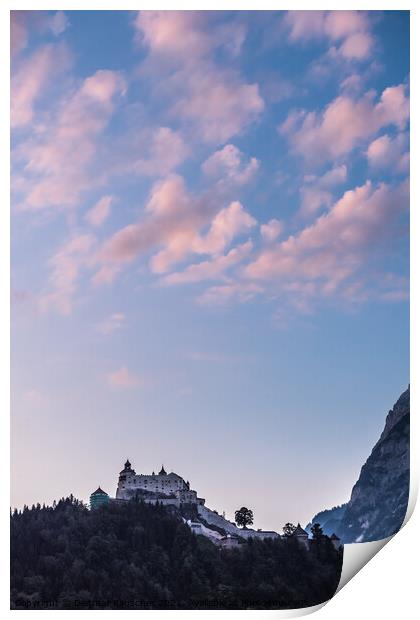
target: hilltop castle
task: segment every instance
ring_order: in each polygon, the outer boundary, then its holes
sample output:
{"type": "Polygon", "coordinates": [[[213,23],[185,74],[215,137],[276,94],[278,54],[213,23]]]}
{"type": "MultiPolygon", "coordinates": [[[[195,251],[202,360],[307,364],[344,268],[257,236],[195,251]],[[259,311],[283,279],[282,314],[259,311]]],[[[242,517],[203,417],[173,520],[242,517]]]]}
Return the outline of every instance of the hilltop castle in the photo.
{"type": "Polygon", "coordinates": [[[159,501],[166,505],[170,504],[179,507],[183,504],[187,504],[204,505],[205,501],[203,498],[199,498],[195,490],[190,489],[189,481],[185,481],[181,476],[173,472],[167,473],[162,464],[162,467],[158,474],[136,474],[135,470],[131,467],[131,462],[127,460],[122,471],[120,472],[116,494],[116,499],[123,500],[129,500],[139,496],[145,501],[159,501]]]}
{"type": "MultiPolygon", "coordinates": [[[[128,458],[119,474],[115,498],[110,498],[108,494],[99,487],[90,497],[91,508],[95,508],[110,501],[121,502],[138,499],[147,503],[174,506],[181,510],[181,514],[185,514],[184,508],[188,507],[189,513],[193,507],[194,520],[183,518],[194,533],[204,535],[220,546],[231,547],[241,544],[248,538],[278,538],[284,536],[274,531],[255,530],[251,528],[238,528],[236,524],[230,521],[216,511],[205,506],[205,499],[197,496],[197,492],[190,488],[190,483],[174,472],[166,473],[163,464],[158,474],[136,474],[128,458]]],[[[308,547],[308,534],[299,525],[292,535],[301,543],[308,547]]],[[[340,542],[338,538],[334,538],[334,545],[338,546],[340,542]]]]}

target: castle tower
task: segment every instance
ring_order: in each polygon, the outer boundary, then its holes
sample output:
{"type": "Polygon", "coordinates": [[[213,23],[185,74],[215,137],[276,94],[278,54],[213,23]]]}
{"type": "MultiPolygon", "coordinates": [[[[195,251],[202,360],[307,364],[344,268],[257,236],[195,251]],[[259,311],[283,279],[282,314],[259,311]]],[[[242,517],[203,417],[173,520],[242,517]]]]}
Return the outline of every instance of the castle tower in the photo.
{"type": "Polygon", "coordinates": [[[108,504],[110,499],[108,494],[104,491],[102,490],[100,486],[99,486],[97,490],[93,492],[90,496],[90,505],[91,509],[97,508],[99,506],[104,504],[108,504]]]}
{"type": "Polygon", "coordinates": [[[118,500],[120,497],[120,491],[125,488],[127,479],[135,475],[135,470],[131,466],[129,459],[127,459],[124,465],[124,469],[120,471],[118,482],[116,497],[118,500]]]}
{"type": "Polygon", "coordinates": [[[160,472],[159,470],[159,475],[167,475],[167,473],[164,468],[163,463],[160,472]]]}

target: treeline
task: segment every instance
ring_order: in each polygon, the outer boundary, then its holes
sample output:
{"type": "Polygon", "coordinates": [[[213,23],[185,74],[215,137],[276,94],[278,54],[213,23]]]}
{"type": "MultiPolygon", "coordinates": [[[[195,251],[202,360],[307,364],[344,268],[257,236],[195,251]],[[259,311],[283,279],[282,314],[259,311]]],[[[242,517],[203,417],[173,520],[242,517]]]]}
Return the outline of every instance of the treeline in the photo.
{"type": "Polygon", "coordinates": [[[292,608],[315,605],[332,597],[339,581],[342,564],[342,552],[335,550],[330,540],[322,535],[308,550],[293,539],[250,540],[234,550],[221,549],[204,537],[194,535],[178,514],[165,507],[146,504],[139,502],[111,503],[91,511],[80,501],[70,496],[51,507],[34,506],[11,514],[11,604],[14,609],[58,608],[103,609],[111,608],[186,609],[292,608]]]}

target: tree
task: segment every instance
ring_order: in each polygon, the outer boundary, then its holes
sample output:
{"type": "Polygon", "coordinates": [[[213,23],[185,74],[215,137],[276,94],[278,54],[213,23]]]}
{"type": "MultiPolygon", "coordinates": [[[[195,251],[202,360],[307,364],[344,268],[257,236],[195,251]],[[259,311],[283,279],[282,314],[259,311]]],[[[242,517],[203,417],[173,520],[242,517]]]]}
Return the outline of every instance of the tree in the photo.
{"type": "MultiPolygon", "coordinates": [[[[68,497],[58,501],[56,511],[49,507],[12,513],[10,526],[11,536],[11,608],[50,608],[51,600],[58,609],[115,609],[115,601],[121,602],[121,609],[132,609],[139,603],[141,609],[197,609],[197,604],[217,609],[255,608],[256,602],[262,602],[265,609],[308,607],[324,602],[332,597],[340,578],[342,565],[342,550],[336,550],[327,536],[307,547],[282,538],[260,540],[255,536],[239,547],[223,551],[212,541],[191,531],[177,510],[142,502],[111,502],[91,511],[79,500],[68,497]]],[[[237,511],[249,517],[253,512],[244,507],[237,511]]]]}
{"type": "Polygon", "coordinates": [[[319,523],[315,523],[311,528],[311,532],[313,537],[313,539],[318,541],[322,539],[324,537],[323,532],[323,530],[319,523]]]}
{"type": "Polygon", "coordinates": [[[292,535],[296,529],[296,526],[292,523],[288,522],[288,524],[287,522],[283,528],[283,531],[284,535],[288,537],[292,535]]]}
{"type": "Polygon", "coordinates": [[[245,507],[241,507],[240,509],[235,511],[235,520],[236,524],[244,529],[249,525],[252,525],[254,520],[253,517],[253,511],[245,507]]]}

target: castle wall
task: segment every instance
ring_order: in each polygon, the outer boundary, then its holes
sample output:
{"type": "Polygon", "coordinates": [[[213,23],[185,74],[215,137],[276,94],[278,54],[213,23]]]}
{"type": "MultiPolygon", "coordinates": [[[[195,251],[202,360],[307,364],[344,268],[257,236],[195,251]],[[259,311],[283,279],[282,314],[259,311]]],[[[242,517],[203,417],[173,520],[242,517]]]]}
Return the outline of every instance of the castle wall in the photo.
{"type": "Polygon", "coordinates": [[[249,529],[238,528],[235,524],[231,522],[204,506],[198,505],[197,508],[198,514],[210,524],[224,529],[229,534],[241,537],[245,539],[253,537],[258,539],[271,538],[277,538],[281,536],[278,533],[273,531],[261,531],[249,529]]]}
{"type": "Polygon", "coordinates": [[[233,523],[229,521],[203,505],[197,505],[198,514],[210,524],[210,525],[214,525],[224,529],[228,533],[236,535],[240,534],[240,529],[233,523]]]}
{"type": "Polygon", "coordinates": [[[185,490],[189,489],[181,477],[173,477],[170,475],[136,475],[132,474],[125,477],[125,479],[121,480],[118,486],[120,490],[133,489],[142,489],[154,492],[160,492],[168,495],[177,491],[185,490]]]}
{"type": "Polygon", "coordinates": [[[252,538],[264,539],[271,538],[278,538],[281,536],[277,532],[271,531],[265,531],[261,530],[261,531],[250,529],[246,529],[238,528],[239,530],[238,535],[245,539],[252,538]]]}

